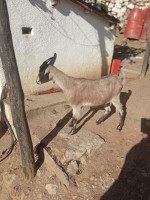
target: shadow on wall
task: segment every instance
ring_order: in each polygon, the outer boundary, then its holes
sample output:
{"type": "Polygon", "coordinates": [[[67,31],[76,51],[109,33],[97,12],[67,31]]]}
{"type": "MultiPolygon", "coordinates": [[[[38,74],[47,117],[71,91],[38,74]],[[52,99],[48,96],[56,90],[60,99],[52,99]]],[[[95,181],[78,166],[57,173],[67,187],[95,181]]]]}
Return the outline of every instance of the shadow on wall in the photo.
{"type": "Polygon", "coordinates": [[[30,3],[34,6],[43,10],[44,12],[51,13],[51,12],[47,7],[46,2],[45,2],[41,0],[29,0],[30,3]]]}
{"type": "MultiPolygon", "coordinates": [[[[100,76],[102,75],[106,75],[108,73],[109,65],[108,67],[107,57],[109,56],[107,51],[106,49],[105,38],[108,38],[113,40],[113,34],[110,33],[110,31],[105,30],[103,26],[99,26],[99,23],[96,23],[96,20],[93,20],[93,18],[98,18],[96,19],[100,20],[102,19],[95,14],[91,13],[89,14],[85,14],[84,12],[84,9],[77,5],[69,1],[63,1],[57,5],[55,9],[57,9],[62,15],[66,16],[70,16],[70,19],[74,25],[75,23],[76,25],[79,30],[84,36],[85,40],[87,40],[89,44],[88,45],[84,44],[80,44],[80,45],[88,46],[92,46],[96,48],[99,47],[100,51],[101,58],[100,62],[102,62],[102,68],[100,76]],[[70,15],[71,11],[72,12],[81,17],[88,22],[91,26],[95,28],[96,32],[97,36],[98,34],[97,44],[93,44],[93,43],[88,36],[83,28],[77,24],[77,22],[72,19],[70,15]]],[[[29,1],[32,5],[41,9],[45,12],[50,12],[53,16],[52,12],[54,12],[47,9],[46,3],[41,0],[29,0],[29,1]]],[[[58,31],[64,36],[68,39],[72,40],[72,41],[76,42],[74,38],[67,33],[63,26],[59,22],[59,30],[56,31],[58,31]]],[[[52,15],[51,19],[55,20],[52,15]]]]}
{"type": "Polygon", "coordinates": [[[126,157],[125,163],[120,174],[118,178],[114,183],[103,196],[100,200],[149,200],[150,198],[150,119],[141,119],[141,132],[145,133],[145,135],[144,139],[142,139],[140,143],[136,144],[128,153],[126,157]]]}

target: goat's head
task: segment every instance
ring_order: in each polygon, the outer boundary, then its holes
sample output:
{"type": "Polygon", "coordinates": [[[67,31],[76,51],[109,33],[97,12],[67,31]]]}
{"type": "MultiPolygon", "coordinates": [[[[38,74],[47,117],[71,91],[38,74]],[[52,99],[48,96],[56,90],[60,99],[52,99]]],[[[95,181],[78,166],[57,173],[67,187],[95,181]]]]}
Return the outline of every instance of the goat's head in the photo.
{"type": "Polygon", "coordinates": [[[36,83],[39,84],[45,83],[49,81],[50,81],[50,76],[49,72],[50,73],[48,69],[49,64],[50,65],[53,65],[56,59],[57,55],[55,52],[54,56],[48,59],[44,62],[42,64],[40,67],[38,76],[36,80],[36,83]]]}

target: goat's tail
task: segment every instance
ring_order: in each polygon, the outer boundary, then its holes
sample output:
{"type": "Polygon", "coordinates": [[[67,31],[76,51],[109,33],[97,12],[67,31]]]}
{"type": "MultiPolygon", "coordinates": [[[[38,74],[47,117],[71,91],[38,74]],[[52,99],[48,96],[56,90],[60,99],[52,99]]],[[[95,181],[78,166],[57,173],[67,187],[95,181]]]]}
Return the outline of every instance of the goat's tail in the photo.
{"type": "Polygon", "coordinates": [[[123,85],[125,84],[126,80],[126,76],[122,68],[122,66],[119,70],[119,77],[123,85]]]}

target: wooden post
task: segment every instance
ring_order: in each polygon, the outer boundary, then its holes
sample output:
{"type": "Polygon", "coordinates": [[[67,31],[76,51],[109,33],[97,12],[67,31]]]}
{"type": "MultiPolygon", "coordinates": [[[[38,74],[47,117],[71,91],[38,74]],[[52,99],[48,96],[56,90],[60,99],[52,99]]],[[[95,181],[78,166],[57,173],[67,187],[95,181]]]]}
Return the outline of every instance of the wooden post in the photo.
{"type": "Polygon", "coordinates": [[[20,147],[22,161],[23,171],[25,173],[25,177],[28,179],[34,178],[35,174],[35,163],[34,159],[32,142],[28,125],[25,112],[24,103],[24,94],[22,88],[20,79],[17,65],[14,51],[13,47],[12,38],[9,21],[9,18],[7,8],[6,0],[0,0],[0,55],[8,87],[10,102],[11,111],[13,120],[13,124],[16,130],[17,135],[20,147]]]}
{"type": "Polygon", "coordinates": [[[145,53],[144,58],[144,59],[141,72],[140,77],[141,78],[143,78],[146,74],[147,69],[149,60],[150,50],[150,10],[149,8],[148,15],[148,22],[146,30],[147,44],[145,53]]]}

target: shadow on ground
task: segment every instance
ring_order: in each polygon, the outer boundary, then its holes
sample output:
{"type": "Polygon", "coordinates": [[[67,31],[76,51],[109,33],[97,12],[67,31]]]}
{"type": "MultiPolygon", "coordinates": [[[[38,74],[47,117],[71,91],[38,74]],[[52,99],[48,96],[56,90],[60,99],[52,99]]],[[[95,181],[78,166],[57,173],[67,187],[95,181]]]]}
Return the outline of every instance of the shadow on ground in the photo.
{"type": "Polygon", "coordinates": [[[119,45],[115,45],[114,50],[114,54],[113,58],[116,59],[120,59],[122,62],[124,59],[128,59],[130,60],[130,64],[134,63],[134,61],[130,59],[132,58],[129,57],[135,57],[144,52],[145,50],[146,49],[138,48],[131,47],[124,45],[125,46],[119,45]]]}
{"type": "MultiPolygon", "coordinates": [[[[40,144],[39,144],[35,147],[35,151],[38,155],[38,159],[36,163],[37,169],[39,169],[43,163],[44,161],[44,155],[43,148],[46,148],[49,143],[55,138],[64,126],[66,126],[69,121],[72,117],[72,111],[71,111],[65,115],[61,120],[59,120],[55,128],[45,137],[41,140],[40,144]]],[[[85,123],[89,121],[99,110],[103,109],[103,107],[102,106],[98,106],[96,107],[91,107],[88,112],[84,114],[84,115],[78,122],[78,124],[81,123],[81,125],[77,127],[76,133],[75,134],[83,127],[85,123]]],[[[121,103],[123,104],[124,110],[124,114],[123,119],[125,122],[126,114],[126,104],[129,98],[132,93],[129,89],[128,93],[124,92],[121,93],[120,97],[121,103]]],[[[107,118],[114,114],[115,113],[115,109],[112,105],[112,109],[109,116],[107,118]]]]}
{"type": "Polygon", "coordinates": [[[0,122],[0,138],[3,137],[3,136],[6,132],[8,128],[7,127],[5,123],[0,122]]]}
{"type": "Polygon", "coordinates": [[[135,145],[128,153],[126,157],[125,163],[120,174],[118,178],[114,183],[102,197],[100,200],[130,200],[149,200],[150,198],[150,119],[143,118],[142,120],[141,118],[141,131],[145,134],[145,138],[141,140],[141,142],[135,145]]]}

